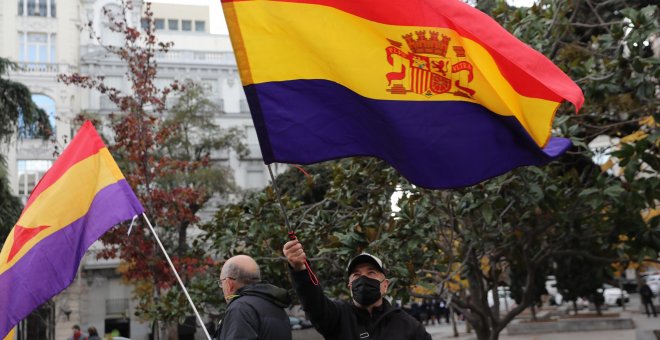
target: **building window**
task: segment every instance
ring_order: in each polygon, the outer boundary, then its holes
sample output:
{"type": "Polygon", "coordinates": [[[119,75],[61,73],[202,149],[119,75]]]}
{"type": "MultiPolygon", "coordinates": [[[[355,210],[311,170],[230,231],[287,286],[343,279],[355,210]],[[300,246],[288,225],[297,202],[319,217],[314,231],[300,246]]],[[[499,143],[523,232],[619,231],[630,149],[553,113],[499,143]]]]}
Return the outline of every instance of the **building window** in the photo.
{"type": "Polygon", "coordinates": [[[27,15],[28,16],[56,17],[56,0],[18,0],[18,14],[21,16],[27,15]]]}
{"type": "Polygon", "coordinates": [[[50,52],[49,59],[51,63],[56,63],[56,46],[57,44],[56,39],[56,35],[54,34],[50,34],[50,38],[49,42],[50,48],[50,52]]]}
{"type": "Polygon", "coordinates": [[[256,164],[249,164],[246,173],[244,189],[260,189],[264,187],[266,183],[265,175],[263,169],[260,165],[256,164]]]}
{"type": "Polygon", "coordinates": [[[158,30],[161,30],[165,28],[165,20],[163,19],[154,19],[154,28],[158,30]]]}
{"type": "Polygon", "coordinates": [[[33,94],[32,97],[33,102],[40,108],[45,111],[48,116],[49,122],[51,126],[53,135],[56,133],[55,127],[56,129],[56,105],[55,101],[51,98],[45,95],[39,94],[33,94]]]}
{"type": "Polygon", "coordinates": [[[195,21],[195,31],[198,32],[205,32],[205,21],[195,21]]]}
{"type": "Polygon", "coordinates": [[[26,201],[28,196],[32,193],[33,189],[46,172],[52,166],[52,160],[18,160],[17,163],[18,185],[19,183],[18,194],[23,197],[24,202],[26,201]]]}
{"type": "Polygon", "coordinates": [[[176,19],[169,19],[168,22],[168,29],[172,31],[178,31],[179,29],[179,21],[176,19]]]}
{"type": "Polygon", "coordinates": [[[141,25],[142,29],[146,31],[149,27],[149,20],[146,18],[142,18],[141,21],[141,25]]]}
{"type": "Polygon", "coordinates": [[[181,21],[182,31],[191,31],[192,29],[192,24],[191,20],[183,20],[181,21]]]}
{"type": "MultiPolygon", "coordinates": [[[[54,100],[47,96],[40,94],[33,94],[32,97],[32,101],[41,109],[47,114],[49,121],[53,134],[55,133],[56,121],[56,105],[54,100]]],[[[18,125],[21,137],[28,138],[35,138],[38,127],[37,125],[27,125],[23,120],[23,116],[19,112],[18,125]]]]}
{"type": "Polygon", "coordinates": [[[129,311],[129,301],[126,297],[122,299],[106,299],[106,315],[126,315],[129,311]]]}
{"type": "Polygon", "coordinates": [[[19,32],[19,61],[23,62],[38,63],[55,63],[56,59],[56,47],[55,34],[40,33],[32,32],[19,32]]]}
{"type": "Polygon", "coordinates": [[[48,54],[49,49],[48,42],[48,35],[44,33],[27,33],[28,51],[28,62],[39,62],[41,63],[49,61],[48,54]]]}
{"type": "Polygon", "coordinates": [[[130,338],[130,324],[131,320],[125,317],[121,317],[119,318],[109,318],[105,319],[104,328],[107,333],[117,333],[120,337],[130,338]]]}

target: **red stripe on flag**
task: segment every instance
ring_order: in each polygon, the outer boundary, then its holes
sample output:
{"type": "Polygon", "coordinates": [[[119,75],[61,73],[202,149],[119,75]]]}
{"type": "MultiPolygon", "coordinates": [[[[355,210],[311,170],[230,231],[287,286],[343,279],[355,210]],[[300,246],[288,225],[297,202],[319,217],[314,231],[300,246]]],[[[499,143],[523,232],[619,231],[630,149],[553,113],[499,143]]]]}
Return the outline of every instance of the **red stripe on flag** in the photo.
{"type": "Polygon", "coordinates": [[[33,201],[45,190],[59,179],[71,166],[88,157],[95,154],[101,149],[105,147],[103,140],[99,136],[91,123],[86,121],[69,145],[60,156],[53,166],[49,169],[45,175],[36,186],[30,196],[23,211],[26,211],[33,201]],[[75,144],[74,140],[79,140],[75,144]]]}
{"type": "Polygon", "coordinates": [[[8,255],[7,262],[10,262],[14,257],[23,247],[27,242],[38,234],[43,230],[50,227],[46,225],[33,228],[26,228],[15,224],[14,231],[14,241],[8,255]]]}

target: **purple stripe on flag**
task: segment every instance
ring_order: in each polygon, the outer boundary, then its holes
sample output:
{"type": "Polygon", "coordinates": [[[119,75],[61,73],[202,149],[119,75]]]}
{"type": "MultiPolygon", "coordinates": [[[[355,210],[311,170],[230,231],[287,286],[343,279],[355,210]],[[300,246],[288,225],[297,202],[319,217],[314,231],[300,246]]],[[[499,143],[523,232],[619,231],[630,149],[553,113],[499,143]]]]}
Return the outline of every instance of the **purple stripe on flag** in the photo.
{"type": "Polygon", "coordinates": [[[468,186],[504,173],[520,166],[545,164],[568,149],[571,141],[561,138],[553,138],[546,148],[548,153],[539,148],[515,118],[498,115],[477,104],[457,101],[405,101],[406,95],[401,96],[401,101],[376,100],[365,98],[338,84],[325,80],[295,80],[256,84],[245,87],[265,163],[275,162],[307,164],[350,156],[374,156],[385,160],[416,186],[436,189],[468,186]]]}
{"type": "Polygon", "coordinates": [[[87,213],[73,223],[43,239],[28,251],[16,264],[0,275],[0,305],[9,314],[0,316],[0,339],[9,332],[13,326],[29,315],[31,311],[69,286],[75,277],[82,257],[87,249],[108,230],[117,224],[143,212],[142,207],[125,179],[101,189],[94,198],[87,213]]]}

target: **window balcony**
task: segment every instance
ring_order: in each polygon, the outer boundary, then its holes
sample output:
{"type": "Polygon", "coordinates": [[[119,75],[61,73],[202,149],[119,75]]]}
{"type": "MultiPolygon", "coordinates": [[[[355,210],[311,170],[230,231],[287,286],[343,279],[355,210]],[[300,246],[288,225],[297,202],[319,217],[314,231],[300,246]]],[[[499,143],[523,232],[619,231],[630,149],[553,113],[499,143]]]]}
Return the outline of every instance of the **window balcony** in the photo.
{"type": "Polygon", "coordinates": [[[120,315],[127,315],[129,310],[129,299],[106,299],[106,315],[110,316],[115,315],[115,316],[120,315]]]}
{"type": "Polygon", "coordinates": [[[22,75],[28,75],[51,76],[56,75],[62,73],[68,73],[72,72],[72,67],[67,64],[52,63],[26,62],[18,62],[19,68],[16,72],[22,75]]]}

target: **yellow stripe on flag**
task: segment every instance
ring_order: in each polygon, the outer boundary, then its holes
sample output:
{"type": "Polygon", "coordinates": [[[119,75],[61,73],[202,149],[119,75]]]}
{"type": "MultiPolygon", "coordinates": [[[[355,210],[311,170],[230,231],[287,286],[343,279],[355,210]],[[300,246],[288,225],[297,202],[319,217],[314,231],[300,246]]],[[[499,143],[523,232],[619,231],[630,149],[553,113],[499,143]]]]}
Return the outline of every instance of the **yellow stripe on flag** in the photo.
{"type": "MultiPolygon", "coordinates": [[[[235,32],[240,32],[240,38],[234,44],[244,86],[261,83],[303,79],[325,79],[341,84],[358,94],[371,99],[417,101],[458,101],[475,102],[500,115],[515,116],[540,147],[544,146],[550,136],[550,127],[559,103],[545,99],[525,97],[516,92],[500,71],[496,63],[487,50],[477,43],[460,35],[454,30],[443,28],[387,25],[367,20],[331,7],[298,3],[261,1],[224,3],[226,11],[235,16],[236,22],[228,15],[230,28],[235,32]],[[418,93],[394,94],[387,91],[388,85],[387,74],[401,70],[401,65],[410,61],[395,55],[393,66],[388,62],[386,50],[390,45],[388,39],[401,43],[402,50],[406,49],[406,41],[401,36],[423,30],[436,32],[449,38],[452,46],[461,46],[465,51],[465,60],[473,65],[473,78],[469,85],[475,92],[472,98],[457,96],[450,92],[429,97],[418,93]]],[[[450,50],[446,58],[455,53],[450,50]]]]}

